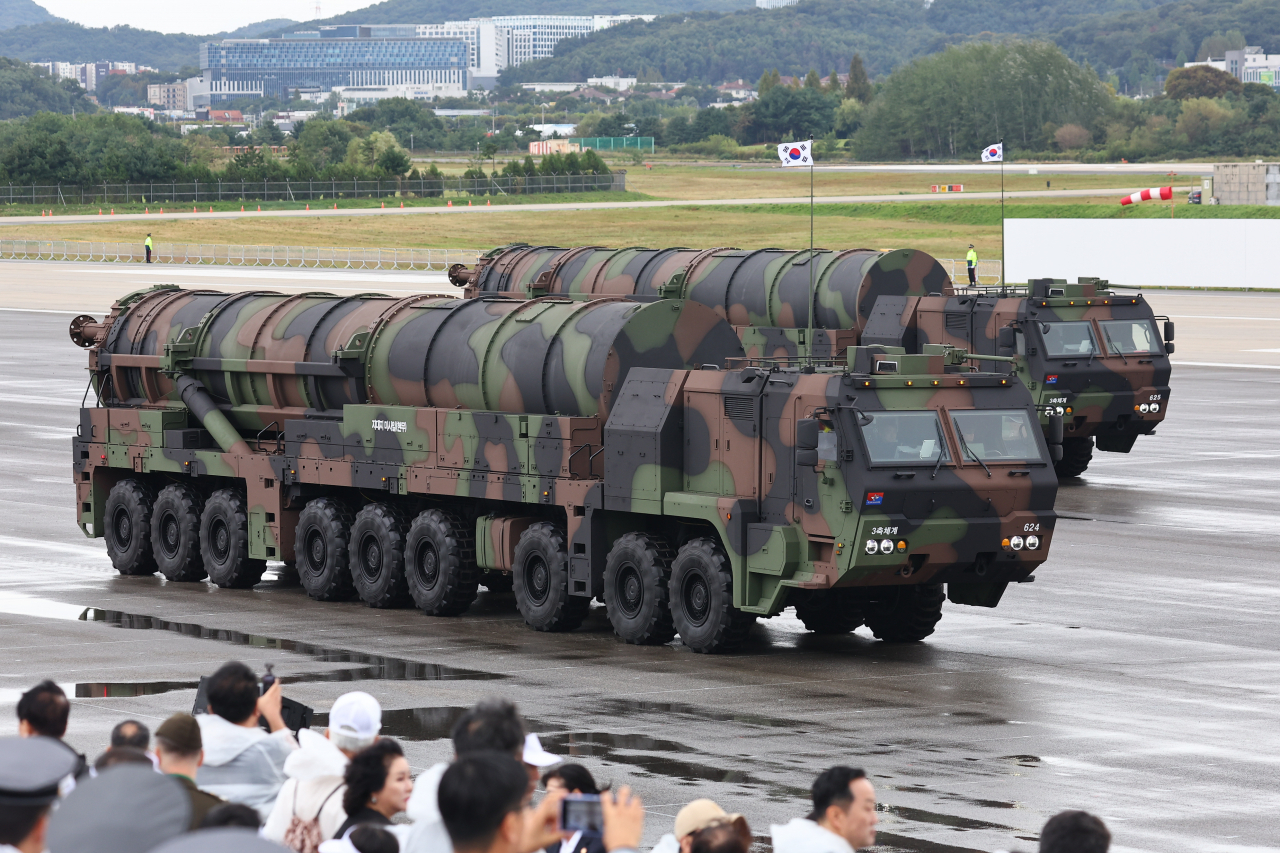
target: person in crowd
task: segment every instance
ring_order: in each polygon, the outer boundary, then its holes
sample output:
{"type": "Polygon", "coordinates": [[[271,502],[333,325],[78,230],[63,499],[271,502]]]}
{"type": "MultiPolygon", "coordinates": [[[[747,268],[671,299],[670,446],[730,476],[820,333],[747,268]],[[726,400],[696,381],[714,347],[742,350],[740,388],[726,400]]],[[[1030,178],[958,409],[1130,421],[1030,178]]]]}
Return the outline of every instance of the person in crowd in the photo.
{"type": "Polygon", "coordinates": [[[784,825],[771,825],[774,853],[849,853],[875,844],[875,828],[878,821],[874,789],[863,770],[844,766],[835,766],[821,773],[812,786],[813,810],[807,818],[797,818],[784,825]]]}
{"type": "Polygon", "coordinates": [[[324,737],[306,728],[298,733],[299,748],[285,760],[284,771],[287,778],[263,829],[263,837],[296,851],[313,850],[326,839],[332,839],[348,817],[343,807],[344,774],[351,758],[377,741],[381,725],[381,708],[376,699],[367,693],[357,690],[340,696],[329,711],[329,724],[324,737]]]}
{"type": "Polygon", "coordinates": [[[1082,811],[1064,811],[1050,818],[1041,830],[1039,844],[1039,853],[1108,853],[1112,836],[1103,821],[1092,814],[1082,811]]]}
{"type": "Polygon", "coordinates": [[[161,772],[175,779],[187,793],[192,805],[192,829],[200,827],[209,812],[224,804],[225,800],[197,787],[195,780],[204,757],[201,730],[197,720],[189,714],[178,713],[168,718],[156,731],[154,755],[161,772]]]}
{"type": "Polygon", "coordinates": [[[692,801],[677,813],[674,825],[674,833],[663,834],[652,853],[691,853],[693,838],[695,833],[714,824],[724,823],[739,827],[750,837],[750,833],[746,826],[745,818],[739,814],[730,814],[712,800],[703,798],[692,801]]]}
{"type": "MultiPolygon", "coordinates": [[[[451,735],[456,758],[468,754],[483,751],[496,751],[511,755],[518,761],[523,761],[526,736],[524,723],[513,703],[499,699],[488,699],[479,703],[462,716],[454,725],[451,735]]],[[[404,849],[409,853],[451,853],[450,843],[437,802],[438,784],[449,764],[443,761],[424,771],[417,780],[406,812],[414,823],[404,840],[404,849]]]]}
{"type": "Polygon", "coordinates": [[[79,779],[88,772],[88,763],[86,757],[63,742],[69,719],[70,703],[62,689],[54,682],[46,679],[21,695],[16,709],[19,722],[19,737],[45,736],[54,739],[78,759],[74,776],[79,779]]]}
{"type": "Polygon", "coordinates": [[[111,767],[123,764],[135,764],[154,769],[154,765],[150,757],[144,751],[131,747],[121,746],[108,748],[94,762],[93,769],[95,773],[100,773],[111,767]]]}
{"type": "Polygon", "coordinates": [[[749,828],[744,819],[735,821],[718,820],[690,835],[690,853],[749,853],[753,841],[749,828]]]}
{"type": "MultiPolygon", "coordinates": [[[[542,777],[542,784],[549,793],[554,791],[569,794],[599,795],[601,790],[588,770],[580,764],[566,763],[545,773],[542,777]]],[[[602,834],[593,832],[576,831],[572,836],[552,844],[545,848],[545,853],[605,853],[602,834]]]]}
{"type": "Polygon", "coordinates": [[[111,732],[110,741],[110,747],[130,747],[145,752],[150,748],[150,732],[147,726],[137,720],[125,720],[115,726],[111,732]]]}
{"type": "Polygon", "coordinates": [[[323,842],[318,848],[318,853],[399,853],[400,847],[396,836],[383,827],[365,824],[355,827],[343,837],[323,842]]]}
{"type": "MultiPolygon", "coordinates": [[[[510,753],[486,751],[461,755],[442,775],[438,790],[439,807],[455,853],[531,853],[564,837],[558,826],[558,811],[565,794],[564,790],[550,791],[537,808],[531,808],[526,769],[510,753]]],[[[604,848],[610,853],[630,853],[638,849],[643,827],[644,809],[640,801],[625,787],[617,792],[608,792],[600,797],[604,819],[604,848]]]]}
{"type": "Polygon", "coordinates": [[[0,737],[0,851],[7,853],[45,853],[51,805],[58,799],[60,787],[74,772],[77,766],[76,756],[55,740],[47,737],[34,736],[26,738],[0,737]]]}
{"type": "Polygon", "coordinates": [[[197,828],[204,829],[231,827],[239,827],[259,830],[262,824],[257,810],[249,806],[239,803],[223,803],[211,809],[204,815],[197,828]]]}
{"type": "Polygon", "coordinates": [[[290,753],[297,749],[297,743],[283,721],[281,683],[278,679],[260,696],[257,676],[241,662],[228,662],[207,681],[208,713],[198,716],[205,761],[199,769],[196,780],[198,786],[230,802],[239,802],[256,808],[264,819],[268,815],[285,780],[284,763],[290,753]],[[259,727],[259,719],[265,719],[270,729],[269,735],[259,727]]]}
{"type": "Polygon", "coordinates": [[[342,804],[347,817],[334,837],[343,837],[351,827],[362,824],[385,826],[391,825],[391,818],[405,810],[414,786],[409,765],[399,744],[392,740],[380,740],[351,758],[344,776],[345,788],[342,804]]]}
{"type": "Polygon", "coordinates": [[[51,815],[47,840],[49,853],[145,853],[189,831],[191,820],[191,803],[181,786],[173,779],[157,772],[149,765],[121,765],[109,768],[95,777],[83,780],[64,798],[51,815]]]}

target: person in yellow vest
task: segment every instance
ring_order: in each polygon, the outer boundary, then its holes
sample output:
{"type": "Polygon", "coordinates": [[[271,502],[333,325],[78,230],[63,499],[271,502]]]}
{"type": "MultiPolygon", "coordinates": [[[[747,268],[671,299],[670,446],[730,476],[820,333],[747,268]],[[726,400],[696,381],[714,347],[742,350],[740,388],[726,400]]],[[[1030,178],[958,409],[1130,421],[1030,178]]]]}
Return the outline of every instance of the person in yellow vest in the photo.
{"type": "MultiPolygon", "coordinates": [[[[152,237],[150,233],[148,233],[144,245],[146,258],[145,262],[149,264],[152,263],[152,250],[153,248],[152,237]]],[[[972,273],[971,278],[972,280],[972,273]]]]}
{"type": "Polygon", "coordinates": [[[978,257],[973,244],[970,243],[966,257],[969,285],[976,285],[976,270],[978,261],[978,257]]]}

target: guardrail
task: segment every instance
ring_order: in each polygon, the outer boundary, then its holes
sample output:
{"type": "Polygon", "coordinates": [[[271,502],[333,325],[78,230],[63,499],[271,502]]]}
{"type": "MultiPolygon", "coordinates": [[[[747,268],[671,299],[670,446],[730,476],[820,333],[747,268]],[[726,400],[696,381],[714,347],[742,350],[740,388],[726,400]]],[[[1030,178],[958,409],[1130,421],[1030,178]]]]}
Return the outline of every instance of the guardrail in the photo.
{"type": "MultiPolygon", "coordinates": [[[[154,263],[340,269],[446,271],[455,263],[475,264],[480,250],[412,248],[315,247],[305,246],[245,246],[162,242],[154,244],[152,258],[154,263]]],[[[84,261],[136,263],[145,261],[145,249],[138,243],[13,240],[0,240],[0,258],[20,260],[84,261]]]]}
{"type": "Polygon", "coordinates": [[[63,206],[74,204],[164,204],[251,201],[316,201],[359,198],[425,198],[538,194],[626,190],[626,170],[618,170],[606,175],[576,175],[468,178],[458,177],[345,181],[336,180],[266,181],[161,182],[83,185],[0,185],[0,203],[63,206]]]}
{"type": "MultiPolygon", "coordinates": [[[[1000,284],[1003,280],[1003,269],[1001,260],[980,260],[977,265],[977,279],[979,284],[989,283],[995,285],[1000,284]]],[[[967,262],[963,259],[938,258],[937,260],[947,271],[953,281],[960,285],[968,284],[967,262]]]]}

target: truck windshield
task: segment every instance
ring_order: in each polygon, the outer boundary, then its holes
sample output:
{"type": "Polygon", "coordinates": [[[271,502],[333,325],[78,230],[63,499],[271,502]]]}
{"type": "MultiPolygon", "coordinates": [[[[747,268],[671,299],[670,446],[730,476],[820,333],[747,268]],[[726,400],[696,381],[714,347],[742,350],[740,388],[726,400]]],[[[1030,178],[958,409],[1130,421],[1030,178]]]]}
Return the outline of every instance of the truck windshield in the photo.
{"type": "Polygon", "coordinates": [[[870,461],[874,463],[915,464],[935,464],[940,460],[949,462],[950,458],[937,413],[931,411],[885,411],[864,413],[871,418],[869,423],[862,423],[861,428],[870,461]]]}
{"type": "Polygon", "coordinates": [[[1024,461],[1044,462],[1035,438],[1035,433],[1039,428],[1034,429],[1025,410],[968,410],[950,412],[966,459],[985,462],[1024,461]]]}
{"type": "Polygon", "coordinates": [[[1050,357],[1057,357],[1100,354],[1091,323],[1087,321],[1074,321],[1072,322],[1062,322],[1042,323],[1041,328],[1045,344],[1045,354],[1050,357]]]}
{"type": "Polygon", "coordinates": [[[1133,354],[1158,354],[1162,352],[1153,322],[1145,320],[1117,320],[1099,321],[1108,350],[1114,353],[1133,354]]]}

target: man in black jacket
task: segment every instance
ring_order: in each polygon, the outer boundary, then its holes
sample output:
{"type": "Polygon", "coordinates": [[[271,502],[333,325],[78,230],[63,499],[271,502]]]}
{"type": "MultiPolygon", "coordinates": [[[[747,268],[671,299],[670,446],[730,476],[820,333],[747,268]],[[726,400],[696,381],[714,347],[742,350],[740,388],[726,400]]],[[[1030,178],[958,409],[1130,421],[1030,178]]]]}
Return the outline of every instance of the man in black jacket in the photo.
{"type": "Polygon", "coordinates": [[[22,695],[17,705],[20,737],[45,736],[54,739],[77,758],[74,774],[77,779],[83,776],[88,770],[87,759],[62,741],[68,726],[70,704],[64,691],[53,681],[46,679],[22,695]]]}

